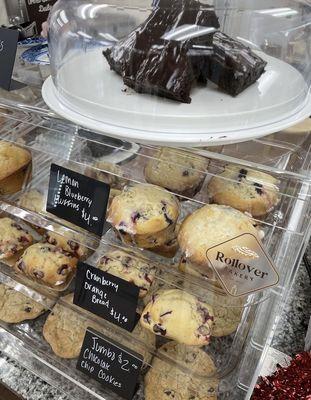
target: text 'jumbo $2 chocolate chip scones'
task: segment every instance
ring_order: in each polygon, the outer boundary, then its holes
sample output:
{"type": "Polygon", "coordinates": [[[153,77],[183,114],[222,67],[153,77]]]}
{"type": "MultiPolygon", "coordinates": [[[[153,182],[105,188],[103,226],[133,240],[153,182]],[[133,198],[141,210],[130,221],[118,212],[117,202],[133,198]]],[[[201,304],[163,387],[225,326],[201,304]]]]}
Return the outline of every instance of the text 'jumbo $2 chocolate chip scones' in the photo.
{"type": "Polygon", "coordinates": [[[192,197],[200,190],[205,178],[205,171],[208,169],[209,161],[203,157],[187,152],[171,148],[161,148],[155,156],[147,164],[145,170],[145,178],[148,183],[155,184],[173,192],[188,197],[192,197]]]}
{"type": "Polygon", "coordinates": [[[30,246],[33,241],[32,235],[18,223],[10,218],[4,217],[6,218],[0,218],[0,259],[8,259],[12,257],[29,246],[30,246]]]}
{"type": "Polygon", "coordinates": [[[149,291],[154,280],[157,269],[146,261],[137,257],[131,253],[119,250],[113,250],[105,253],[100,259],[97,264],[98,268],[110,274],[132,283],[140,288],[139,295],[140,298],[144,298],[149,291]]]}
{"type": "Polygon", "coordinates": [[[44,307],[30,298],[23,294],[3,284],[0,284],[0,320],[9,323],[19,323],[28,320],[32,320],[36,318],[42,314],[46,311],[44,307]]]}
{"type": "Polygon", "coordinates": [[[197,347],[186,346],[172,342],[168,342],[159,349],[159,353],[162,353],[173,361],[162,360],[160,355],[154,359],[151,367],[145,377],[145,400],[217,400],[217,390],[219,382],[217,378],[216,368],[213,361],[204,351],[197,347]]]}
{"type": "Polygon", "coordinates": [[[29,247],[15,264],[15,270],[31,278],[31,279],[49,287],[57,288],[69,282],[76,269],[77,259],[72,254],[65,251],[52,245],[40,243],[38,243],[29,247]]]}
{"type": "Polygon", "coordinates": [[[114,197],[109,208],[107,221],[118,231],[124,241],[127,243],[136,245],[142,248],[152,248],[161,246],[174,237],[176,224],[180,210],[180,206],[176,197],[167,191],[154,185],[144,184],[138,184],[124,188],[120,195],[114,197]]]}
{"type": "Polygon", "coordinates": [[[140,320],[142,326],[148,329],[157,335],[175,340],[180,343],[186,344],[192,346],[201,346],[209,344],[214,320],[214,315],[212,307],[202,302],[192,295],[184,291],[178,289],[162,290],[152,296],[150,303],[145,307],[140,320]]]}
{"type": "Polygon", "coordinates": [[[239,211],[231,207],[211,204],[203,207],[197,210],[185,219],[180,229],[178,236],[178,240],[183,256],[183,263],[190,263],[191,268],[182,268],[191,274],[193,270],[195,275],[199,273],[207,277],[213,275],[213,271],[210,265],[206,254],[209,249],[223,243],[221,249],[226,255],[226,257],[237,256],[236,251],[231,247],[230,243],[224,243],[244,234],[251,234],[246,236],[241,237],[241,246],[251,248],[253,237],[259,240],[260,233],[253,225],[251,218],[239,211]]]}
{"type": "Polygon", "coordinates": [[[243,212],[247,212],[256,217],[263,217],[273,209],[279,202],[279,197],[278,180],[272,176],[262,172],[249,169],[235,165],[227,165],[222,173],[212,178],[208,186],[208,192],[212,202],[217,204],[230,206],[243,212]]]}

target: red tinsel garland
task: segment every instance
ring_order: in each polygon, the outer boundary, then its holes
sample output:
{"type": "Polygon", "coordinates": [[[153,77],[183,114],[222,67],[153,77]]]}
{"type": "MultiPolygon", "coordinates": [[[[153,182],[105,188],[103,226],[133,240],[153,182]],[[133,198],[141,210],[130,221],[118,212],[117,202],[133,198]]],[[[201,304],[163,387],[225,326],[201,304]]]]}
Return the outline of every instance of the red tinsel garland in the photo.
{"type": "Polygon", "coordinates": [[[311,353],[305,351],[304,353],[298,354],[292,361],[288,367],[282,368],[279,364],[277,370],[273,375],[266,377],[261,377],[258,384],[256,386],[251,400],[311,400],[311,353]]]}

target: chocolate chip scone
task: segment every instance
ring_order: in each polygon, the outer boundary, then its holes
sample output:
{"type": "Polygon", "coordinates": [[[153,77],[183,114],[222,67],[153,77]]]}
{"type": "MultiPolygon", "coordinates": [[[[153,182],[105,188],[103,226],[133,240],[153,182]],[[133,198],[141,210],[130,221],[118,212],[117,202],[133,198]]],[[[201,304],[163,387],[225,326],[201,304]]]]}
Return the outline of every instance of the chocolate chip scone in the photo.
{"type": "Polygon", "coordinates": [[[186,344],[192,346],[201,346],[209,344],[213,325],[214,318],[213,309],[208,305],[202,302],[192,295],[184,291],[177,289],[172,289],[159,292],[153,295],[150,303],[145,307],[140,320],[142,326],[148,329],[157,335],[175,340],[180,343],[186,344]]]}
{"type": "Polygon", "coordinates": [[[237,254],[230,244],[224,243],[229,240],[244,234],[252,234],[241,237],[241,245],[250,248],[254,236],[260,241],[259,232],[253,225],[251,218],[236,209],[227,206],[215,205],[213,204],[202,207],[186,218],[183,222],[178,235],[178,240],[181,250],[184,255],[183,260],[190,263],[191,267],[189,271],[193,270],[207,277],[215,275],[210,266],[206,253],[208,249],[223,243],[221,249],[225,252],[226,257],[233,256],[237,256],[237,254]]]}
{"type": "Polygon", "coordinates": [[[171,148],[161,148],[158,152],[147,164],[145,170],[145,178],[147,182],[160,186],[175,193],[188,197],[192,197],[200,190],[205,178],[209,162],[206,158],[187,152],[171,148]]]}
{"type": "Polygon", "coordinates": [[[119,250],[108,251],[98,260],[97,267],[104,271],[134,284],[140,289],[139,293],[139,297],[144,298],[148,292],[155,278],[156,272],[157,271],[156,267],[131,253],[119,250]]]}
{"type": "Polygon", "coordinates": [[[191,347],[171,342],[162,346],[159,350],[159,357],[154,358],[152,365],[145,377],[145,400],[217,400],[217,392],[219,381],[217,377],[217,372],[213,361],[204,351],[197,347],[191,347]],[[172,361],[166,361],[161,359],[161,352],[172,361]]]}
{"type": "Polygon", "coordinates": [[[133,186],[129,186],[123,189],[122,193],[114,198],[109,208],[107,221],[115,228],[125,242],[136,245],[143,248],[152,248],[161,246],[171,239],[174,234],[176,223],[179,216],[180,208],[177,198],[165,190],[157,186],[146,184],[138,184],[133,186]]]}
{"type": "Polygon", "coordinates": [[[29,246],[30,246],[33,241],[33,236],[19,224],[15,221],[10,218],[0,218],[0,259],[8,259],[12,257],[29,246]]]}
{"type": "Polygon", "coordinates": [[[29,247],[15,264],[15,270],[18,272],[23,274],[40,283],[53,288],[56,288],[69,282],[75,271],[76,270],[77,258],[71,254],[55,246],[48,244],[38,243],[29,247]]]}
{"type": "MultiPolygon", "coordinates": [[[[61,303],[57,303],[48,317],[43,328],[43,335],[45,339],[50,345],[53,351],[58,357],[71,359],[78,357],[83,343],[86,329],[90,327],[100,332],[100,327],[94,322],[87,319],[87,312],[85,317],[74,310],[61,303]]],[[[143,355],[145,363],[150,363],[151,359],[149,350],[155,348],[155,338],[151,333],[141,328],[138,324],[132,333],[133,337],[139,340],[136,341],[131,341],[131,343],[125,343],[125,340],[119,339],[120,343],[125,345],[131,349],[143,355]]],[[[72,304],[73,298],[73,294],[71,294],[66,296],[62,299],[65,303],[72,304]]]]}
{"type": "Polygon", "coordinates": [[[3,284],[0,284],[0,320],[9,323],[19,323],[28,320],[32,320],[36,318],[42,314],[46,311],[44,307],[40,304],[31,299],[23,294],[3,284]]]}
{"type": "Polygon", "coordinates": [[[228,205],[241,211],[250,213],[253,217],[262,217],[268,214],[279,202],[279,197],[278,180],[272,176],[262,172],[249,169],[235,165],[227,165],[222,173],[212,178],[208,186],[208,192],[212,202],[223,205],[228,205]]]}

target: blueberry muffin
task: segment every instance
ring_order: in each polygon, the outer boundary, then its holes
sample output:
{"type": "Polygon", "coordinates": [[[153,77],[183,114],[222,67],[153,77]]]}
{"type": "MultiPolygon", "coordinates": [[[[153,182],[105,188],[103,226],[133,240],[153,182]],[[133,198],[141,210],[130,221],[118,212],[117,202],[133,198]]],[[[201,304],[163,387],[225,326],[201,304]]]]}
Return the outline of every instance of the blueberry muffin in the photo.
{"type": "Polygon", "coordinates": [[[161,246],[171,239],[174,234],[177,220],[179,216],[180,208],[177,198],[165,190],[154,185],[142,184],[138,184],[133,186],[129,186],[123,189],[122,193],[114,198],[109,208],[107,221],[112,225],[126,243],[133,244],[143,248],[152,248],[161,246]]]}
{"type": "MultiPolygon", "coordinates": [[[[87,318],[87,311],[84,316],[73,309],[69,308],[73,301],[73,295],[71,294],[66,296],[62,299],[62,303],[57,303],[48,317],[43,328],[43,335],[45,339],[50,345],[54,353],[59,357],[69,359],[77,358],[79,356],[86,330],[89,326],[100,332],[102,328],[91,320],[87,318]]],[[[155,337],[149,332],[143,329],[138,324],[131,334],[133,338],[137,339],[137,342],[133,340],[129,343],[122,338],[117,339],[120,343],[125,345],[129,348],[143,355],[145,363],[151,363],[151,358],[147,348],[153,349],[155,346],[155,337]]]]}
{"type": "Polygon", "coordinates": [[[173,258],[176,254],[179,248],[179,246],[177,238],[178,234],[181,224],[177,223],[175,230],[172,236],[168,238],[168,239],[163,245],[150,249],[153,252],[167,258],[173,258]]]}
{"type": "Polygon", "coordinates": [[[278,180],[268,174],[261,172],[234,165],[227,165],[222,173],[212,178],[208,186],[208,192],[212,202],[218,204],[230,206],[243,212],[247,212],[256,217],[262,217],[267,215],[279,202],[279,197],[278,180]]]}
{"type": "Polygon", "coordinates": [[[97,267],[104,271],[134,284],[140,289],[139,296],[141,298],[145,297],[154,281],[157,269],[145,260],[135,257],[134,254],[119,250],[115,250],[104,253],[106,254],[98,260],[97,267]]]}
{"type": "Polygon", "coordinates": [[[28,182],[31,177],[32,161],[32,157],[29,151],[17,146],[7,142],[0,141],[0,195],[14,194],[15,193],[22,189],[23,185],[28,182]]]}
{"type": "Polygon", "coordinates": [[[27,249],[16,263],[15,266],[16,271],[27,276],[41,284],[54,288],[57,288],[67,284],[75,272],[76,268],[77,260],[73,255],[55,246],[48,244],[38,243],[31,246],[27,249]]]}
{"type": "Polygon", "coordinates": [[[213,309],[208,305],[202,302],[192,295],[184,291],[178,289],[162,290],[153,295],[150,303],[145,307],[140,320],[142,326],[148,329],[157,335],[185,344],[192,346],[201,346],[209,344],[214,320],[213,309]]]}
{"type": "Polygon", "coordinates": [[[0,218],[0,260],[8,259],[12,257],[32,244],[33,238],[31,234],[15,221],[10,218],[0,218]]]}
{"type": "Polygon", "coordinates": [[[121,190],[124,186],[124,179],[121,178],[123,174],[121,167],[115,164],[110,163],[105,161],[98,161],[85,169],[85,174],[93,178],[106,183],[112,188],[121,190]]]}
{"type": "Polygon", "coordinates": [[[168,342],[159,349],[159,354],[163,353],[170,361],[163,360],[160,356],[154,359],[152,365],[145,377],[145,400],[217,400],[217,390],[219,382],[215,365],[212,359],[201,349],[197,347],[190,347],[172,342],[168,342]]]}
{"type": "Polygon", "coordinates": [[[31,299],[23,294],[3,284],[0,284],[0,321],[8,323],[19,323],[28,320],[32,320],[36,318],[42,314],[46,311],[44,307],[40,304],[31,299]]]}
{"type": "MultiPolygon", "coordinates": [[[[251,218],[239,211],[227,206],[216,205],[207,205],[197,210],[183,221],[178,236],[178,241],[185,260],[191,264],[191,268],[208,277],[214,274],[209,264],[206,254],[207,250],[214,246],[224,243],[222,248],[227,257],[238,255],[232,248],[230,244],[225,244],[224,242],[246,233],[250,234],[259,240],[259,232],[253,225],[251,218]]],[[[241,238],[241,246],[251,247],[251,237],[248,236],[241,238]]]]}
{"type": "Polygon", "coordinates": [[[145,178],[148,183],[154,184],[160,186],[177,194],[187,197],[193,197],[201,188],[205,178],[205,174],[209,164],[209,162],[206,158],[187,152],[171,148],[161,148],[147,164],[145,168],[145,178]]]}

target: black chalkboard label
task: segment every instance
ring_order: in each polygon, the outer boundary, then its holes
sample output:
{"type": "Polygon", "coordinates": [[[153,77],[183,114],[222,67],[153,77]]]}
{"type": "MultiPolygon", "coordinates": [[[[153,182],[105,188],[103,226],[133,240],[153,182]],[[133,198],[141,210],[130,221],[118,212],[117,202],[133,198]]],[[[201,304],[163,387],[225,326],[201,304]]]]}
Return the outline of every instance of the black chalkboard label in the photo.
{"type": "Polygon", "coordinates": [[[133,331],[138,318],[136,311],[138,302],[139,288],[133,284],[112,275],[99,269],[82,262],[78,263],[77,271],[74,298],[74,303],[82,308],[95,314],[129,331],[133,331]]]}
{"type": "Polygon", "coordinates": [[[77,365],[77,369],[96,380],[120,396],[128,400],[131,400],[134,396],[140,371],[143,363],[143,357],[122,345],[121,345],[88,327],[84,340],[77,365]]]}
{"type": "Polygon", "coordinates": [[[19,34],[17,30],[13,30],[2,28],[0,28],[0,86],[4,89],[9,91],[11,89],[12,75],[15,62],[16,53],[19,34]]]}
{"type": "Polygon", "coordinates": [[[107,184],[54,164],[51,167],[47,205],[46,210],[51,213],[84,229],[101,236],[103,231],[110,190],[110,188],[107,184]]]}
{"type": "Polygon", "coordinates": [[[29,20],[31,22],[36,22],[38,33],[42,32],[41,31],[41,27],[42,23],[46,21],[51,10],[53,6],[56,2],[58,0],[26,0],[26,4],[29,20]]]}

